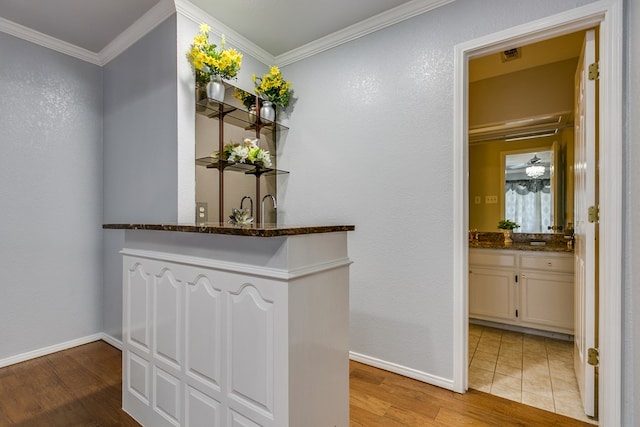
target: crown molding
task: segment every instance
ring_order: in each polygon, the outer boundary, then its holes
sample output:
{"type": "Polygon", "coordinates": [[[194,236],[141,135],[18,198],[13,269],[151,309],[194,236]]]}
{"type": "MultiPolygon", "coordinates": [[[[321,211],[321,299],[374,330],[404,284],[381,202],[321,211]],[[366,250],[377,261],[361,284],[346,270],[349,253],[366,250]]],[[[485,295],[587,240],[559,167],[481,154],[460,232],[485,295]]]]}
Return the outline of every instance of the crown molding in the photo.
{"type": "Polygon", "coordinates": [[[94,52],[84,49],[72,44],[47,35],[11,21],[0,17],[0,31],[22,39],[39,45],[79,59],[97,65],[101,65],[98,55],[94,52]]]}
{"type": "Polygon", "coordinates": [[[448,4],[456,0],[413,0],[338,31],[311,42],[275,57],[275,63],[279,66],[285,66],[351,41],[387,27],[448,4]]]}
{"type": "Polygon", "coordinates": [[[224,34],[226,41],[240,51],[251,56],[262,63],[268,66],[275,64],[275,57],[248,39],[238,33],[200,8],[193,4],[187,0],[175,0],[176,11],[188,19],[198,24],[204,22],[211,26],[211,33],[220,37],[224,34]]]}
{"type": "Polygon", "coordinates": [[[119,35],[98,53],[99,65],[103,66],[115,58],[165,20],[175,12],[174,2],[170,0],[161,0],[119,35]]]}
{"type": "Polygon", "coordinates": [[[37,31],[0,17],[0,31],[4,32],[19,38],[99,66],[103,66],[116,57],[175,12],[173,1],[169,0],[161,0],[98,53],[93,52],[37,31]]]}
{"type": "Polygon", "coordinates": [[[212,28],[212,32],[220,37],[224,34],[227,41],[233,46],[268,66],[275,64],[285,66],[408,19],[445,5],[456,0],[413,0],[348,27],[275,57],[271,54],[187,0],[161,0],[98,53],[87,50],[23,26],[0,17],[0,31],[93,64],[103,66],[115,58],[175,12],[179,13],[195,23],[207,22],[212,28]]]}

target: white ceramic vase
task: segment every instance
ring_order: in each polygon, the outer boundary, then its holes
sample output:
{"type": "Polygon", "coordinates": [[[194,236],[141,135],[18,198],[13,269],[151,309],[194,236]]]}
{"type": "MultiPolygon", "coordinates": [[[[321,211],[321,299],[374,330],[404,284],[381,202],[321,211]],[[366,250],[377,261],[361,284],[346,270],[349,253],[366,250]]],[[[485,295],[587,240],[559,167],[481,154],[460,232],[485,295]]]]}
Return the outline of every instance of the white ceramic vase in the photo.
{"type": "Polygon", "coordinates": [[[511,230],[503,230],[504,239],[504,243],[507,244],[509,244],[513,243],[512,237],[513,231],[511,230]]]}

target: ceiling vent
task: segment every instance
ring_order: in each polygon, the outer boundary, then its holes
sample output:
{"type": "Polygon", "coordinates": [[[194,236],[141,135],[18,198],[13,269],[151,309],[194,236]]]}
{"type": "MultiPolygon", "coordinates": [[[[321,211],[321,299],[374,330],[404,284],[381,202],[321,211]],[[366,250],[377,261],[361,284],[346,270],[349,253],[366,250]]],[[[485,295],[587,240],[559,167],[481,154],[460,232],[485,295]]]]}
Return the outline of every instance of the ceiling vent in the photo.
{"type": "Polygon", "coordinates": [[[521,48],[513,48],[501,52],[500,56],[503,63],[506,62],[516,60],[521,58],[521,48]]]}

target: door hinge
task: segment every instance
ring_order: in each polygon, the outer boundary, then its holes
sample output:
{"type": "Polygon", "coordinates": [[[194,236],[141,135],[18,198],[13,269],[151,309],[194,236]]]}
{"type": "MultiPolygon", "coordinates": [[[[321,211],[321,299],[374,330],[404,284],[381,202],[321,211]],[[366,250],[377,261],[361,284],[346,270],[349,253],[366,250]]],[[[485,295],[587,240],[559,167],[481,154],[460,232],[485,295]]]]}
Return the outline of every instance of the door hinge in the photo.
{"type": "Polygon", "coordinates": [[[597,206],[590,206],[588,209],[588,222],[590,223],[594,223],[599,221],[599,207],[597,206]]]}
{"type": "Polygon", "coordinates": [[[599,350],[596,348],[589,348],[588,350],[587,359],[587,363],[590,365],[594,366],[598,366],[599,362],[599,350]]]}
{"type": "Polygon", "coordinates": [[[597,80],[599,77],[599,65],[596,61],[588,66],[588,79],[591,80],[597,80]]]}

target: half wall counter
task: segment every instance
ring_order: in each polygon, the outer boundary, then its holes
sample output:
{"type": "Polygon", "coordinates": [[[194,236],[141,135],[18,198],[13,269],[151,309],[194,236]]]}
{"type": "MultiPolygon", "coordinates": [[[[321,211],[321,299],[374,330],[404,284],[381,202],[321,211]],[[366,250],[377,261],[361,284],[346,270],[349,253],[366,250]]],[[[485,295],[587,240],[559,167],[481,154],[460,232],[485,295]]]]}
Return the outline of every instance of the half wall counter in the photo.
{"type": "Polygon", "coordinates": [[[105,224],[102,228],[126,230],[123,258],[123,409],[145,426],[349,426],[348,322],[349,312],[349,260],[347,250],[347,232],[356,229],[351,225],[307,226],[231,226],[227,225],[105,224]]]}

